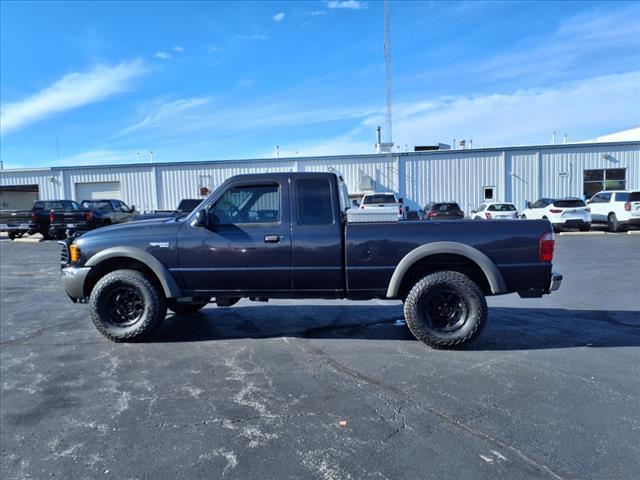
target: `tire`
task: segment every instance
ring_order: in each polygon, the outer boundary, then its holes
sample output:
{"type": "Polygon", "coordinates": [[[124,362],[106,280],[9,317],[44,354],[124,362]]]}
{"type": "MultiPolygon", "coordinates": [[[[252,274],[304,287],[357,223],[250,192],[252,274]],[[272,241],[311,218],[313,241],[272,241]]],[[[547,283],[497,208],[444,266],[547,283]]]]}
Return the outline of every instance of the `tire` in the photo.
{"type": "Polygon", "coordinates": [[[178,315],[194,315],[205,306],[209,303],[209,299],[198,302],[188,303],[179,303],[175,301],[168,302],[168,308],[172,311],[178,315]]]}
{"type": "Polygon", "coordinates": [[[522,214],[521,217],[523,219],[527,219],[526,215],[524,214],[522,214]]]}
{"type": "Polygon", "coordinates": [[[622,229],[621,228],[620,224],[615,214],[616,213],[610,213],[607,218],[608,231],[613,232],[618,232],[622,229]]]}
{"type": "Polygon", "coordinates": [[[591,225],[590,224],[588,225],[580,226],[579,229],[580,231],[585,232],[590,230],[591,225]]]}
{"type": "Polygon", "coordinates": [[[9,241],[10,240],[16,240],[14,239],[18,237],[18,235],[17,233],[13,231],[9,231],[8,234],[9,241]]]}
{"type": "Polygon", "coordinates": [[[452,271],[443,271],[430,274],[418,281],[410,291],[404,302],[404,312],[407,325],[416,338],[433,348],[439,349],[456,347],[464,345],[474,340],[481,332],[485,324],[487,316],[487,306],[485,297],[479,286],[464,274],[452,271]],[[443,307],[447,310],[443,313],[439,310],[443,307]],[[450,305],[451,301],[456,302],[455,306],[450,305]]]}
{"type": "Polygon", "coordinates": [[[92,320],[97,329],[106,337],[115,342],[138,341],[147,338],[160,326],[166,315],[166,303],[163,292],[148,279],[146,275],[141,272],[133,270],[117,270],[107,274],[98,281],[91,293],[89,302],[92,320]]]}

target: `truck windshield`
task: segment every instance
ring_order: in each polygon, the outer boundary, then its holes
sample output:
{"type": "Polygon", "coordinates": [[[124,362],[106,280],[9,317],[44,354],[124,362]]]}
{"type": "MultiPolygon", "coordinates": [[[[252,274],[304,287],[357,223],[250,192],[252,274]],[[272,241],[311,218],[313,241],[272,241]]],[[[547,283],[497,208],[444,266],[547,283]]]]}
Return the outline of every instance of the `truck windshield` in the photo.
{"type": "Polygon", "coordinates": [[[395,195],[391,194],[377,194],[373,195],[368,195],[364,197],[363,204],[367,205],[374,204],[393,204],[397,203],[396,198],[395,200],[395,195]]]}

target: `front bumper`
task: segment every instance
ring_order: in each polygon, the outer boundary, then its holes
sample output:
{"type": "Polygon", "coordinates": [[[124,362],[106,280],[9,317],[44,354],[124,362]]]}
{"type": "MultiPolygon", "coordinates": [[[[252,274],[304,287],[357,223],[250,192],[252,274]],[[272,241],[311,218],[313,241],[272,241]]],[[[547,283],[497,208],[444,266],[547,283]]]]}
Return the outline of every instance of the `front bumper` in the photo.
{"type": "Polygon", "coordinates": [[[85,280],[92,267],[65,267],[61,269],[61,279],[66,292],[71,299],[75,302],[85,298],[84,287],[85,280]]]}
{"type": "Polygon", "coordinates": [[[561,274],[552,272],[551,277],[549,292],[555,291],[559,289],[562,281],[563,280],[563,276],[561,274]]]}

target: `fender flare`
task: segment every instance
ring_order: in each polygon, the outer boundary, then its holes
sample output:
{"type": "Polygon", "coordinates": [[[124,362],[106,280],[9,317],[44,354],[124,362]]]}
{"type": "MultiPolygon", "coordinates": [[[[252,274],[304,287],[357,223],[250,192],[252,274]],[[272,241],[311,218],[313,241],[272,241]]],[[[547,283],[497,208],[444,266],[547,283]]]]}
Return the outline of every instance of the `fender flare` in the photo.
{"type": "Polygon", "coordinates": [[[96,266],[108,259],[122,257],[134,259],[141,262],[151,269],[161,283],[164,293],[167,298],[174,298],[182,296],[181,291],[167,267],[149,253],[139,248],[131,247],[112,247],[99,252],[91,257],[84,266],[91,267],[96,266]]]}
{"type": "Polygon", "coordinates": [[[411,251],[404,256],[397,266],[390,281],[386,296],[389,298],[397,298],[399,294],[401,284],[405,275],[414,264],[422,259],[433,255],[442,254],[453,254],[465,257],[478,265],[486,277],[493,294],[507,293],[506,285],[501,273],[493,261],[483,253],[477,249],[468,245],[455,242],[450,242],[442,241],[420,246],[411,251]]]}

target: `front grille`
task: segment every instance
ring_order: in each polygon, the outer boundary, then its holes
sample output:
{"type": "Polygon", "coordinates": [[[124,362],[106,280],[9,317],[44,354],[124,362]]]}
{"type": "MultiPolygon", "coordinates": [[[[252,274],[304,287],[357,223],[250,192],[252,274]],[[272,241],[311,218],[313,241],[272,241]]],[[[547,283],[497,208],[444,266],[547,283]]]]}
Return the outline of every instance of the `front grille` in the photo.
{"type": "Polygon", "coordinates": [[[61,245],[61,249],[60,260],[61,267],[67,266],[69,263],[69,250],[67,242],[64,241],[60,241],[57,243],[61,245]]]}

